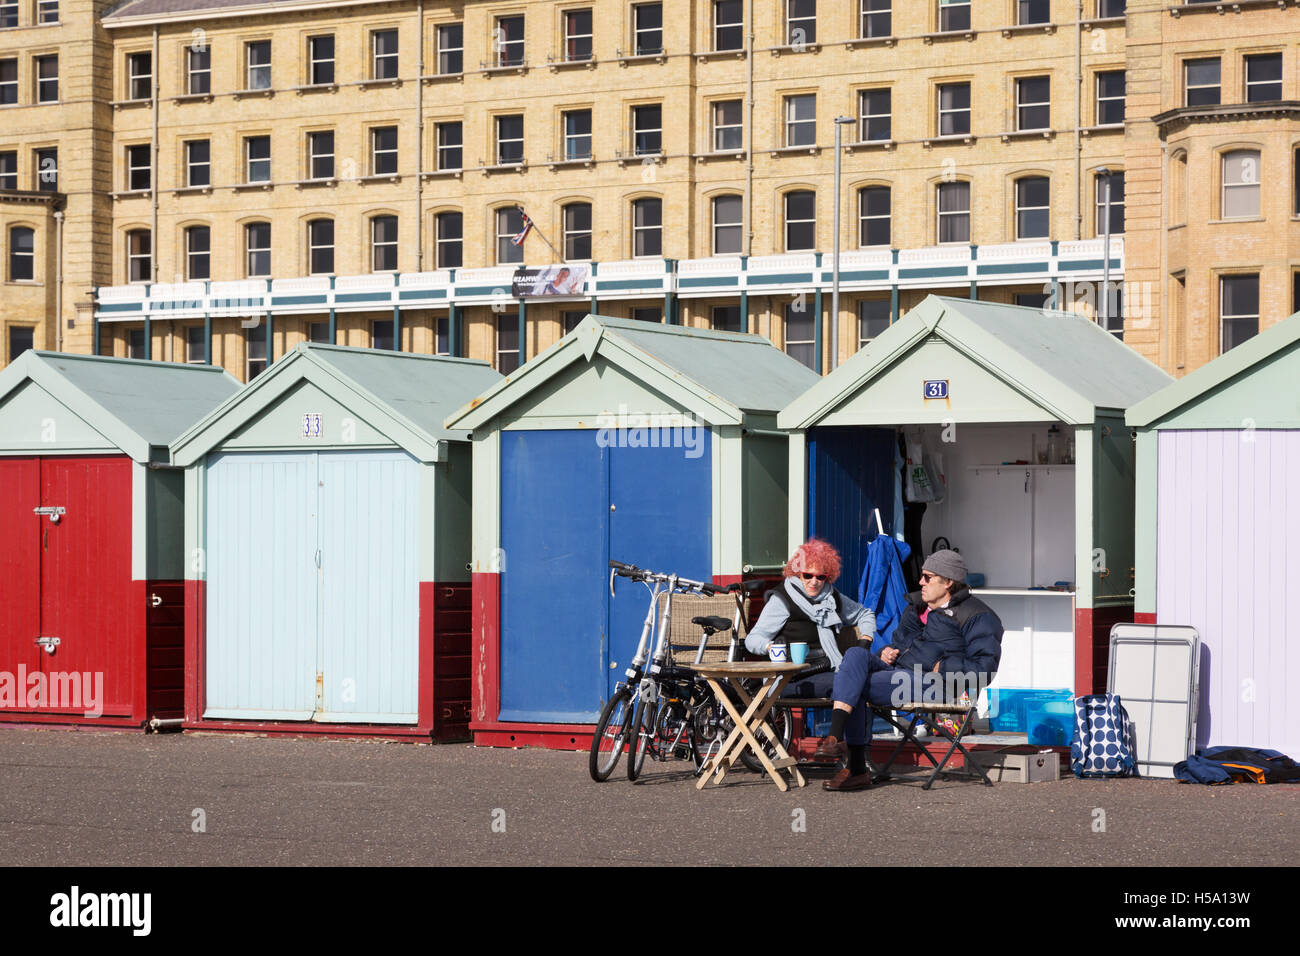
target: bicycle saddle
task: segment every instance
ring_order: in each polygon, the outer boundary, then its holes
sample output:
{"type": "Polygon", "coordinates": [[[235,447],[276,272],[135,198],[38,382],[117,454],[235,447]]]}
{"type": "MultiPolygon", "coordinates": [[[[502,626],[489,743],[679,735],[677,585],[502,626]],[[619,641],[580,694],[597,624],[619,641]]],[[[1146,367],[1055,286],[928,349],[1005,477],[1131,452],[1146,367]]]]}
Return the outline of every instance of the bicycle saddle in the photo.
{"type": "Polygon", "coordinates": [[[728,618],[717,616],[697,616],[692,618],[692,623],[700,626],[711,632],[719,632],[729,630],[732,626],[732,622],[728,618]]]}

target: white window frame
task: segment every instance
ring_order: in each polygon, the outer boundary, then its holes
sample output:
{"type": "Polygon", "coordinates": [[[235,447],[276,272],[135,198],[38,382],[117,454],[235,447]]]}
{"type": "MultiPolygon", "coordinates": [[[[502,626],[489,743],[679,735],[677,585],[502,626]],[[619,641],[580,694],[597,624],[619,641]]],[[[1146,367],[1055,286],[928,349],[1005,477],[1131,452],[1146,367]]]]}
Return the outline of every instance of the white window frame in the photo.
{"type": "Polygon", "coordinates": [[[663,200],[659,197],[640,197],[632,202],[631,206],[632,244],[632,252],[633,258],[661,258],[663,253],[663,200]],[[659,220],[658,224],[639,226],[637,222],[637,210],[645,204],[655,202],[659,203],[659,220]],[[648,243],[648,236],[656,234],[659,248],[657,252],[638,252],[638,248],[646,247],[648,243]]]}
{"type": "Polygon", "coordinates": [[[36,7],[36,23],[40,25],[55,24],[60,22],[60,9],[59,0],[37,0],[36,7]]]}
{"type": "Polygon", "coordinates": [[[438,269],[457,268],[463,261],[463,245],[464,223],[463,213],[455,210],[448,210],[435,215],[434,229],[436,256],[435,262],[438,269]],[[459,218],[460,227],[459,234],[454,237],[443,237],[443,222],[449,222],[448,216],[454,216],[459,218]],[[448,249],[454,245],[456,249],[456,265],[448,263],[448,256],[444,253],[444,249],[448,249]]]}
{"type": "Polygon", "coordinates": [[[245,79],[246,84],[245,91],[250,91],[268,90],[272,88],[272,42],[268,39],[262,40],[246,41],[244,45],[245,79]],[[260,52],[264,47],[267,59],[265,63],[254,63],[255,52],[260,52]]]}
{"type": "Polygon", "coordinates": [[[4,106],[16,106],[18,102],[18,57],[5,57],[0,60],[0,64],[12,64],[13,79],[0,82],[0,89],[5,90],[6,96],[0,99],[0,103],[4,106]]]}
{"type": "Polygon", "coordinates": [[[186,176],[186,186],[190,188],[205,187],[211,187],[211,143],[209,139],[186,140],[184,145],[186,176]],[[208,149],[207,159],[197,160],[194,155],[196,148],[201,144],[208,149]],[[196,178],[196,173],[201,171],[201,176],[196,178]]]}
{"type": "Polygon", "coordinates": [[[400,223],[397,216],[392,214],[381,214],[370,217],[370,245],[371,249],[370,264],[372,273],[389,273],[398,271],[399,236],[400,223]],[[380,242],[378,234],[380,223],[388,220],[392,221],[394,232],[391,240],[380,242]],[[381,253],[392,253],[392,267],[382,266],[379,261],[381,253]]]}
{"type": "Polygon", "coordinates": [[[972,191],[970,181],[958,180],[951,183],[938,183],[935,193],[936,203],[936,244],[969,244],[971,240],[971,209],[972,191]],[[946,212],[942,210],[942,195],[946,187],[964,186],[966,191],[966,206],[964,210],[954,210],[946,212]],[[943,239],[945,217],[958,218],[964,217],[966,222],[966,237],[959,239],[943,239]]]}
{"type": "Polygon", "coordinates": [[[858,136],[859,142],[886,142],[892,140],[892,87],[876,87],[859,90],[859,121],[858,136]],[[884,113],[868,113],[870,95],[882,93],[889,99],[889,110],[884,113]],[[887,130],[887,135],[872,137],[868,135],[872,120],[879,120],[883,117],[887,130]]]}
{"type": "Polygon", "coordinates": [[[8,160],[11,164],[11,168],[7,171],[0,170],[0,188],[17,190],[18,186],[18,150],[1,150],[0,157],[8,160]],[[5,180],[9,181],[8,185],[3,184],[5,180]]]}
{"type": "Polygon", "coordinates": [[[1259,149],[1235,149],[1222,152],[1220,160],[1221,177],[1220,218],[1224,220],[1256,219],[1260,217],[1262,207],[1261,170],[1262,155],[1259,149]],[[1233,192],[1247,195],[1254,193],[1254,211],[1243,214],[1229,214],[1230,204],[1229,197],[1233,192]],[[1242,178],[1237,181],[1229,181],[1229,166],[1231,159],[1241,159],[1240,174],[1242,178]]]}
{"type": "Polygon", "coordinates": [[[565,62],[590,62],[594,57],[594,15],[592,7],[578,7],[561,10],[561,16],[563,31],[563,58],[565,62]],[[587,16],[586,33],[572,32],[573,24],[570,19],[584,14],[587,16]],[[575,42],[586,40],[586,54],[574,53],[575,42]]]}
{"type": "Polygon", "coordinates": [[[269,362],[270,338],[268,334],[269,330],[264,315],[255,326],[245,328],[246,382],[249,382],[267,369],[269,362]],[[263,353],[259,356],[255,356],[253,346],[259,344],[263,353]],[[257,343],[257,334],[260,330],[261,341],[257,343]]]}
{"type": "Polygon", "coordinates": [[[712,6],[713,28],[712,35],[714,52],[744,50],[744,0],[713,0],[712,6]],[[724,21],[719,18],[720,9],[724,3],[733,3],[740,19],[733,21],[724,21]],[[729,46],[723,46],[720,40],[723,30],[738,30],[737,44],[729,46]]]}
{"type": "Polygon", "coordinates": [[[592,156],[591,148],[592,142],[592,109],[583,109],[567,110],[563,112],[561,118],[563,145],[562,155],[566,161],[589,160],[592,156]],[[587,130],[585,133],[574,133],[570,131],[570,124],[571,118],[575,118],[585,114],[587,130]],[[585,139],[585,149],[580,146],[585,139]]]}
{"type": "Polygon", "coordinates": [[[329,181],[335,178],[335,159],[336,139],[334,130],[319,130],[307,132],[307,180],[329,181]],[[318,164],[322,165],[328,160],[328,172],[324,175],[318,175],[318,164]],[[328,137],[328,151],[321,149],[325,142],[325,137],[328,137]]]}
{"type": "Polygon", "coordinates": [[[785,32],[784,34],[785,44],[789,46],[804,45],[812,45],[817,43],[817,0],[785,0],[784,7],[785,32]],[[805,6],[798,10],[794,9],[797,5],[811,4],[811,13],[807,12],[809,8],[805,6]],[[803,30],[802,36],[795,35],[798,30],[803,30]]]}
{"type": "Polygon", "coordinates": [[[494,367],[500,374],[510,374],[517,370],[523,363],[523,352],[519,340],[519,317],[517,313],[499,313],[496,317],[496,327],[494,331],[494,367]],[[502,331],[509,331],[515,339],[515,348],[503,348],[502,331]],[[513,364],[503,365],[502,356],[515,356],[513,364]]]}
{"type": "Polygon", "coordinates": [[[1255,326],[1255,331],[1251,337],[1259,334],[1259,323],[1260,317],[1258,313],[1227,314],[1224,306],[1227,283],[1231,280],[1253,279],[1255,283],[1255,296],[1258,305],[1260,298],[1259,273],[1237,273],[1235,274],[1220,274],[1219,279],[1219,321],[1220,337],[1219,346],[1221,355],[1225,352],[1226,333],[1229,322],[1239,322],[1243,320],[1253,319],[1255,326]]]}
{"type": "Polygon", "coordinates": [[[816,250],[817,244],[817,196],[815,190],[801,189],[794,189],[785,193],[782,198],[782,207],[783,247],[785,252],[799,252],[816,250]],[[806,193],[812,196],[812,214],[810,218],[804,219],[791,219],[790,214],[790,205],[792,197],[806,193]],[[806,223],[811,225],[811,243],[806,246],[791,246],[791,227],[801,225],[806,223]]]}
{"type": "Polygon", "coordinates": [[[398,175],[398,153],[399,127],[395,126],[371,127],[370,133],[371,147],[371,175],[398,175]],[[391,148],[381,148],[380,137],[387,132],[393,133],[393,143],[391,148]],[[392,170],[381,170],[381,160],[385,160],[391,157],[392,170]]]}
{"type": "Polygon", "coordinates": [[[378,80],[397,80],[400,76],[400,36],[398,28],[385,28],[376,30],[370,31],[370,60],[371,78],[378,80]],[[392,36],[395,46],[391,52],[380,52],[379,47],[380,37],[392,36]],[[391,75],[383,75],[391,67],[391,75]]]}
{"type": "Polygon", "coordinates": [[[892,245],[892,187],[884,184],[871,184],[858,189],[858,240],[859,248],[878,248],[892,245]],[[888,193],[890,201],[888,211],[883,215],[877,214],[871,215],[866,212],[866,198],[869,191],[883,189],[888,193]],[[886,243],[864,243],[869,222],[884,220],[888,223],[889,239],[886,243]]]}
{"type": "Polygon", "coordinates": [[[41,191],[58,192],[58,168],[59,160],[57,147],[42,147],[33,150],[33,157],[35,189],[41,191]],[[46,186],[46,175],[47,171],[44,167],[44,161],[52,156],[53,160],[52,175],[48,181],[50,184],[48,190],[46,186]]]}
{"type": "Polygon", "coordinates": [[[1015,236],[1016,240],[1029,239],[1045,239],[1050,237],[1051,231],[1051,207],[1050,196],[1051,187],[1050,176],[1022,176],[1014,181],[1013,190],[1015,236]],[[1031,206],[1023,205],[1022,189],[1027,183],[1039,180],[1045,181],[1047,185],[1048,197],[1046,205],[1038,206],[1031,206]],[[1031,213],[1039,210],[1045,211],[1047,216],[1047,223],[1046,230],[1040,235],[1027,235],[1022,232],[1021,213],[1031,213]]]}
{"type": "Polygon", "coordinates": [[[1046,25],[1051,23],[1051,4],[1050,0],[1016,0],[1016,25],[1046,25]],[[1034,20],[1025,19],[1027,11],[1026,6],[1035,2],[1039,2],[1043,4],[1045,8],[1046,17],[1044,19],[1034,20]]]}
{"type": "Polygon", "coordinates": [[[787,94],[783,100],[784,126],[784,146],[789,147],[800,147],[813,148],[816,144],[816,103],[817,97],[815,93],[787,94]],[[799,118],[795,115],[800,102],[811,101],[813,110],[811,118],[799,118]],[[806,134],[811,130],[811,141],[804,143],[795,142],[796,138],[806,134]]]}
{"type": "Polygon", "coordinates": [[[185,364],[207,364],[206,347],[206,330],[204,325],[191,325],[186,327],[185,340],[186,353],[185,364]],[[198,343],[194,341],[194,332],[198,332],[198,343]],[[195,356],[199,349],[203,350],[201,354],[195,356]]]}
{"type": "Polygon", "coordinates": [[[735,152],[742,151],[744,147],[743,108],[743,100],[737,99],[715,100],[711,105],[712,133],[713,152],[735,152]],[[726,122],[726,117],[721,115],[728,108],[735,108],[735,122],[726,122]],[[729,147],[723,143],[728,134],[733,134],[737,144],[729,147]]]}
{"type": "MultiPolygon", "coordinates": [[[[1049,74],[1015,78],[1016,111],[1016,130],[1023,131],[1047,130],[1051,128],[1051,91],[1049,74]],[[1043,80],[1047,81],[1046,100],[1026,99],[1026,88],[1029,83],[1043,80]],[[1043,110],[1045,120],[1039,125],[1027,125],[1026,111],[1043,110]]],[[[1031,116],[1028,122],[1033,122],[1031,116]]]]}
{"type": "Polygon", "coordinates": [[[658,156],[663,154],[663,103],[653,104],[641,104],[631,107],[632,153],[636,156],[658,156]],[[658,126],[642,125],[642,122],[648,122],[649,113],[658,110],[658,126]],[[642,138],[651,138],[652,142],[643,147],[641,142],[642,138]]]}
{"type": "Polygon", "coordinates": [[[309,220],[306,225],[308,233],[308,241],[307,246],[308,256],[307,269],[308,275],[334,275],[337,269],[336,254],[336,247],[337,239],[335,222],[331,217],[325,216],[309,220]],[[330,223],[330,240],[328,244],[316,242],[315,229],[316,223],[330,223]],[[330,262],[330,270],[319,270],[315,268],[317,250],[329,250],[330,262]]]}
{"type": "Polygon", "coordinates": [[[153,55],[151,51],[137,51],[126,54],[127,68],[127,99],[133,101],[147,101],[152,98],[153,88],[153,55]],[[142,73],[139,69],[141,62],[147,63],[148,70],[142,73]],[[139,95],[138,89],[143,83],[145,91],[143,95],[139,95]]]}
{"type": "Polygon", "coordinates": [[[515,205],[496,209],[494,215],[496,265],[512,265],[524,263],[523,245],[515,246],[511,240],[523,227],[521,210],[515,205]],[[512,226],[510,219],[511,213],[520,213],[519,226],[512,226]]]}
{"type": "Polygon", "coordinates": [[[868,317],[864,313],[868,310],[864,307],[871,305],[884,304],[886,315],[886,330],[893,322],[891,299],[865,298],[858,301],[856,310],[858,323],[858,350],[862,348],[877,336],[864,336],[864,323],[870,320],[878,320],[879,316],[868,317]]]}
{"type": "Polygon", "coordinates": [[[184,230],[185,258],[185,273],[187,281],[195,281],[211,279],[211,226],[201,225],[187,226],[184,230]],[[201,230],[206,233],[207,249],[196,249],[193,245],[201,230]],[[203,274],[198,273],[195,268],[196,261],[202,259],[203,274]]]}
{"type": "Polygon", "coordinates": [[[967,32],[971,30],[972,25],[970,0],[938,0],[938,6],[936,24],[938,32],[967,32]],[[964,7],[965,19],[964,24],[958,23],[954,25],[952,22],[964,7]],[[950,16],[945,16],[946,12],[950,16]],[[949,21],[946,25],[945,20],[949,21]]]}
{"type": "Polygon", "coordinates": [[[318,86],[334,85],[336,81],[337,55],[337,41],[334,33],[312,35],[307,38],[308,48],[308,79],[309,85],[318,86]],[[330,49],[328,56],[321,55],[321,51],[317,51],[317,42],[329,40],[330,49]],[[318,77],[316,70],[328,68],[328,79],[318,77]]]}
{"type": "Polygon", "coordinates": [[[632,7],[632,50],[634,56],[643,56],[660,55],[664,52],[663,39],[663,2],[636,3],[632,7]],[[659,26],[642,26],[640,20],[643,12],[647,12],[656,7],[659,12],[659,26]],[[657,33],[659,42],[653,46],[648,42],[657,33]],[[642,37],[647,37],[644,44],[642,37]]]}
{"type": "Polygon", "coordinates": [[[495,150],[496,165],[502,166],[511,165],[522,165],[524,161],[524,115],[520,113],[499,115],[494,118],[495,150]],[[519,137],[502,137],[502,123],[511,120],[517,120],[519,125],[519,137]],[[506,156],[505,145],[519,143],[519,158],[507,160],[506,156]]]}
{"type": "Polygon", "coordinates": [[[743,251],[743,197],[739,194],[727,194],[713,197],[710,204],[712,223],[712,252],[713,256],[726,255],[740,255],[743,251]],[[733,221],[718,221],[719,203],[725,200],[734,200],[733,206],[737,218],[733,221]],[[722,233],[730,237],[734,230],[734,242],[726,242],[726,248],[722,248],[719,238],[722,233]]]}
{"type": "Polygon", "coordinates": [[[126,184],[128,192],[146,192],[151,190],[153,185],[152,181],[151,146],[147,143],[141,144],[131,144],[126,147],[126,165],[127,179],[126,184]],[[147,180],[147,186],[135,186],[137,173],[143,170],[147,180]],[[144,164],[137,164],[137,158],[142,155],[146,158],[144,164]]]}
{"type": "Polygon", "coordinates": [[[1205,106],[1220,105],[1222,101],[1222,57],[1195,57],[1184,60],[1182,64],[1183,92],[1183,106],[1205,106]],[[1213,62],[1217,67],[1217,78],[1213,84],[1206,83],[1192,84],[1190,74],[1192,67],[1213,62]],[[1193,91],[1208,90],[1213,88],[1216,92],[1216,97],[1213,103],[1195,104],[1191,102],[1193,91]]]}
{"type": "Polygon", "coordinates": [[[794,309],[795,302],[787,302],[782,311],[783,322],[784,352],[803,364],[803,360],[791,353],[791,346],[806,346],[812,362],[806,363],[806,367],[815,371],[817,366],[816,341],[816,331],[818,316],[812,311],[811,302],[812,296],[804,294],[803,309],[794,309]],[[809,338],[795,339],[790,337],[791,324],[791,315],[796,312],[803,313],[809,318],[809,338]]]}
{"type": "Polygon", "coordinates": [[[36,282],[35,266],[36,260],[36,232],[34,228],[22,225],[11,225],[7,231],[7,243],[9,255],[7,266],[8,272],[7,277],[9,282],[36,282]],[[30,236],[31,246],[30,251],[25,251],[20,248],[14,235],[20,231],[24,232],[30,236]],[[14,266],[20,260],[26,260],[26,275],[22,275],[14,266]]]}
{"type": "Polygon", "coordinates": [[[864,39],[892,36],[892,0],[860,0],[859,11],[859,38],[864,39]],[[886,17],[889,27],[883,32],[874,30],[870,27],[874,20],[882,15],[886,17]]]}
{"type": "Polygon", "coordinates": [[[186,47],[186,89],[188,95],[211,95],[211,45],[205,41],[204,45],[198,49],[191,45],[186,47]],[[202,82],[197,82],[201,76],[202,82]]]}
{"type": "Polygon", "coordinates": [[[436,123],[437,170],[442,171],[459,170],[463,168],[463,121],[449,121],[436,123]],[[453,127],[455,129],[457,142],[453,144],[446,142],[447,135],[453,127]],[[456,155],[456,164],[452,164],[449,158],[454,151],[456,155]]]}
{"type": "MultiPolygon", "coordinates": [[[[1093,178],[1094,194],[1096,213],[1094,218],[1095,234],[1098,238],[1104,236],[1105,232],[1101,225],[1105,209],[1105,190],[1102,186],[1100,175],[1094,173],[1093,178]]],[[[1116,201],[1112,194],[1111,205],[1112,219],[1116,208],[1124,209],[1125,200],[1116,201]]],[[[1111,176],[1119,176],[1122,180],[1124,176],[1124,170],[1111,170],[1111,176]]],[[[1110,232],[1112,236],[1123,235],[1123,230],[1110,232]]],[[[1125,217],[1121,213],[1121,218],[1125,217]]]]}
{"type": "Polygon", "coordinates": [[[942,136],[970,136],[972,114],[970,92],[971,85],[969,81],[936,84],[937,108],[937,135],[942,136]],[[943,105],[944,90],[949,89],[955,89],[965,87],[967,94],[967,105],[963,107],[945,109],[943,105]],[[965,116],[965,131],[944,132],[944,117],[956,117],[965,116]]]}
{"type": "Polygon", "coordinates": [[[1243,63],[1243,70],[1245,91],[1244,98],[1246,102],[1267,102],[1282,99],[1283,78],[1263,80],[1251,80],[1251,73],[1252,62],[1257,64],[1266,58],[1272,59],[1276,58],[1284,73],[1285,69],[1283,55],[1279,52],[1245,55],[1243,63]],[[1252,88],[1274,85],[1277,87],[1277,95],[1258,99],[1251,99],[1252,88]]]}
{"type": "Polygon", "coordinates": [[[60,85],[59,64],[59,54],[45,54],[33,57],[33,72],[36,79],[36,101],[37,105],[55,103],[59,102],[60,85]],[[48,64],[53,64],[54,71],[52,75],[41,76],[41,70],[48,64]],[[45,89],[52,84],[53,88],[53,97],[45,96],[45,89]]]}
{"type": "Polygon", "coordinates": [[[565,261],[587,261],[592,258],[593,242],[594,205],[589,202],[575,202],[564,205],[561,210],[563,251],[565,261]],[[570,211],[582,206],[586,206],[588,222],[585,229],[570,227],[570,211]],[[572,248],[576,242],[585,238],[587,246],[587,255],[579,255],[579,250],[572,248]]]}
{"type": "Polygon", "coordinates": [[[245,182],[250,184],[255,183],[271,183],[271,137],[267,134],[258,134],[243,137],[244,145],[243,149],[245,169],[245,182]],[[263,157],[256,157],[252,155],[254,142],[266,141],[267,155],[263,157]],[[255,163],[258,167],[265,166],[265,177],[254,177],[255,163]]]}
{"type": "Polygon", "coordinates": [[[134,229],[126,232],[127,276],[127,284],[147,283],[152,281],[152,240],[151,229],[134,229]],[[143,241],[147,248],[146,252],[137,252],[134,247],[134,241],[139,237],[143,237],[143,241]],[[143,278],[131,278],[137,271],[136,264],[142,265],[143,278]]]}
{"type": "Polygon", "coordinates": [[[244,224],[245,266],[246,278],[271,277],[271,269],[272,249],[271,245],[272,225],[268,220],[244,224]],[[266,246],[252,245],[255,238],[254,230],[260,227],[265,227],[266,246]],[[258,271],[255,266],[255,256],[265,255],[266,271],[258,271]]]}
{"type": "Polygon", "coordinates": [[[1103,104],[1109,104],[1118,101],[1121,105],[1121,115],[1126,105],[1126,70],[1119,70],[1105,70],[1097,71],[1095,75],[1095,120],[1098,125],[1122,125],[1123,121],[1122,115],[1118,124],[1104,122],[1103,117],[1104,111],[1103,104]],[[1105,78],[1117,74],[1124,79],[1125,87],[1125,93],[1118,96],[1110,95],[1103,95],[1102,86],[1105,78]]]}
{"type": "Polygon", "coordinates": [[[461,75],[463,71],[464,44],[463,39],[463,22],[459,21],[450,23],[438,24],[435,32],[437,75],[461,75]],[[450,58],[453,54],[460,59],[460,69],[452,71],[444,68],[450,65],[450,58]],[[453,31],[459,31],[460,35],[459,45],[453,46],[448,43],[453,31]]]}
{"type": "Polygon", "coordinates": [[[525,65],[525,37],[526,23],[524,14],[513,14],[495,17],[492,47],[494,54],[493,61],[496,67],[519,67],[525,65]],[[506,25],[516,21],[520,24],[519,37],[513,40],[508,38],[506,25]]]}

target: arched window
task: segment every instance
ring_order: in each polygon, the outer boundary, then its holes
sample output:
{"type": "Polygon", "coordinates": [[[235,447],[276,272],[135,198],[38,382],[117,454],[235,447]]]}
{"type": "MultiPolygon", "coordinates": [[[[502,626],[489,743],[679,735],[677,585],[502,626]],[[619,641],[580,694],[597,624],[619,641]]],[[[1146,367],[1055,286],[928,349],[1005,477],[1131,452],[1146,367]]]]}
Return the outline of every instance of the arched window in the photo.
{"type": "Polygon", "coordinates": [[[335,268],[334,255],[334,220],[326,218],[309,221],[308,228],[309,274],[332,274],[335,268]]]}
{"type": "Polygon", "coordinates": [[[1029,176],[1018,179],[1015,184],[1015,205],[1016,239],[1048,238],[1050,234],[1050,181],[1048,177],[1029,176]]]}
{"type": "Polygon", "coordinates": [[[496,257],[497,264],[514,264],[523,263],[524,259],[522,239],[517,246],[512,240],[523,231],[523,211],[519,206],[497,209],[495,217],[496,257]]]}
{"type": "Polygon", "coordinates": [[[738,254],[742,252],[743,212],[742,197],[738,195],[725,195],[712,198],[713,229],[713,255],[738,254]]]}
{"type": "Polygon", "coordinates": [[[439,269],[459,268],[462,264],[463,216],[461,212],[446,212],[435,215],[435,226],[436,264],[439,269]]]}
{"type": "Polygon", "coordinates": [[[859,223],[858,238],[860,247],[887,246],[891,245],[891,188],[887,186],[870,186],[858,190],[858,213],[859,223]]]}
{"type": "Polygon", "coordinates": [[[127,243],[127,266],[128,282],[133,283],[152,281],[152,242],[151,231],[147,229],[130,230],[126,235],[127,243]]]}
{"type": "Polygon", "coordinates": [[[267,222],[247,223],[244,228],[246,268],[246,277],[269,277],[271,273],[271,224],[267,222]]]}
{"type": "Polygon", "coordinates": [[[1107,198],[1107,186],[1109,185],[1110,216],[1109,231],[1111,235],[1123,234],[1124,230],[1124,210],[1125,202],[1124,171],[1113,171],[1107,176],[1097,173],[1094,178],[1096,209],[1096,234],[1099,238],[1106,233],[1105,209],[1107,198]]]}
{"type": "Polygon", "coordinates": [[[378,215],[371,218],[371,258],[372,272],[395,272],[398,268],[398,218],[393,215],[378,215]]]}
{"type": "Polygon", "coordinates": [[[563,246],[565,261],[592,259],[592,207],[590,203],[582,202],[569,203],[563,207],[563,246]]]}
{"type": "Polygon", "coordinates": [[[1243,149],[1225,152],[1222,157],[1222,194],[1221,219],[1254,218],[1260,215],[1260,151],[1243,149]]]}
{"type": "Polygon", "coordinates": [[[815,193],[810,190],[796,190],[786,194],[784,198],[785,240],[786,252],[812,250],[816,248],[816,202],[815,193]]]}
{"type": "Polygon", "coordinates": [[[35,281],[35,270],[34,229],[22,226],[10,227],[8,239],[9,257],[9,281],[35,281]]]}
{"type": "Polygon", "coordinates": [[[185,229],[186,265],[186,276],[189,281],[210,279],[210,226],[192,226],[185,229]]]}
{"type": "Polygon", "coordinates": [[[958,242],[969,243],[971,234],[970,211],[970,182],[940,182],[937,187],[937,242],[942,243],[958,242]]]}
{"type": "Polygon", "coordinates": [[[657,257],[662,255],[662,201],[657,198],[644,198],[636,200],[632,203],[633,220],[632,225],[633,230],[632,241],[634,257],[657,257]]]}

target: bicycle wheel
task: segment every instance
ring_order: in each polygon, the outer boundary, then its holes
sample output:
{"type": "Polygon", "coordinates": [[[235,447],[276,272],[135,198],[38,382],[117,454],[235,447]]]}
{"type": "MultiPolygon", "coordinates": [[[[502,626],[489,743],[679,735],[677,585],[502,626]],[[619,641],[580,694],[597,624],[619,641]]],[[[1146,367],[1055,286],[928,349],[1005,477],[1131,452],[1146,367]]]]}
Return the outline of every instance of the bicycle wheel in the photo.
{"type": "Polygon", "coordinates": [[[593,781],[602,782],[609,777],[617,764],[628,740],[628,732],[631,727],[631,695],[627,688],[620,688],[606,703],[600,716],[592,741],[589,758],[589,771],[593,781]]]}
{"type": "Polygon", "coordinates": [[[692,719],[693,757],[697,774],[701,771],[705,763],[717,755],[730,732],[732,725],[721,706],[710,691],[695,704],[692,719]]]}
{"type": "Polygon", "coordinates": [[[630,781],[635,781],[640,774],[655,733],[658,711],[657,703],[648,704],[639,696],[635,703],[635,709],[631,724],[633,735],[629,743],[629,751],[627,769],[627,776],[630,781]]]}

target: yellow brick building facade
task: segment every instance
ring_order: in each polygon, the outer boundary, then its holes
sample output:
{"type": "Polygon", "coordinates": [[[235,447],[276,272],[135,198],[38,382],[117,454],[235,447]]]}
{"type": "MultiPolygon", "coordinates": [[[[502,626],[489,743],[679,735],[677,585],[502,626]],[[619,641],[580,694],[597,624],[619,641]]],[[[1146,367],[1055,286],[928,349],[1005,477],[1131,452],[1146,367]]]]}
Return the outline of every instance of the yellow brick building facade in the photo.
{"type": "Polygon", "coordinates": [[[1125,287],[1106,309],[1131,346],[1176,374],[1192,369],[1221,351],[1226,288],[1232,335],[1246,334],[1254,275],[1256,329],[1293,312],[1296,51],[1294,6],[1244,2],[1225,15],[1208,5],[1104,0],[851,0],[661,0],[253,3],[134,0],[111,7],[63,2],[55,25],[38,25],[40,0],[20,0],[22,25],[0,31],[0,62],[18,60],[16,122],[0,126],[0,156],[18,154],[18,191],[1,191],[6,362],[30,329],[34,346],[218,363],[245,379],[306,337],[423,351],[451,351],[513,367],[523,329],[525,359],[552,344],[585,311],[757,331],[823,371],[930,292],[1099,311],[1106,184],[1111,198],[1110,275],[1125,287]],[[591,263],[583,294],[563,301],[514,298],[509,280],[521,257],[524,264],[591,263]],[[836,116],[851,118],[841,127],[839,316],[831,317],[836,116]],[[32,189],[36,150],[58,147],[58,193],[32,189]],[[58,102],[37,103],[38,56],[60,56],[58,102]],[[13,270],[16,226],[33,229],[33,277],[13,270]],[[1220,101],[1209,96],[1213,58],[1219,58],[1220,101]],[[536,225],[518,248],[521,208],[536,225]]]}

